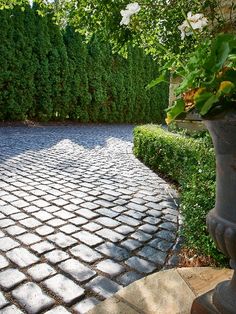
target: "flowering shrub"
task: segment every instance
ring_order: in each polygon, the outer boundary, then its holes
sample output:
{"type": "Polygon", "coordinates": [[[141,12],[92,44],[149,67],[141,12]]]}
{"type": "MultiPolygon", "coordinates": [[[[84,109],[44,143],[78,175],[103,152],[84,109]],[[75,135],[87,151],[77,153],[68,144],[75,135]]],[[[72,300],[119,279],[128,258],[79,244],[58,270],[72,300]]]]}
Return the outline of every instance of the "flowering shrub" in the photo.
{"type": "MultiPolygon", "coordinates": [[[[208,19],[201,13],[194,14],[188,11],[187,17],[182,9],[182,13],[185,18],[181,25],[177,26],[180,33],[181,41],[190,36],[194,36],[195,40],[194,50],[188,55],[176,55],[172,53],[169,48],[159,43],[160,48],[165,51],[168,61],[163,68],[164,71],[159,78],[149,84],[149,88],[165,80],[165,73],[169,70],[183,78],[183,82],[177,90],[177,96],[182,95],[167,112],[167,117],[166,121],[168,124],[180,115],[195,109],[203,116],[211,115],[232,108],[231,103],[236,100],[236,34],[232,33],[219,33],[213,34],[214,30],[210,29],[208,19]]],[[[130,18],[134,13],[138,13],[141,9],[138,3],[131,3],[126,7],[137,7],[139,10],[133,13],[129,11],[128,19],[120,24],[127,26],[130,22],[130,18]]],[[[127,11],[121,11],[122,15],[127,11]]],[[[225,25],[229,22],[225,21],[225,25]]]]}
{"type": "Polygon", "coordinates": [[[193,30],[202,30],[206,25],[207,27],[208,22],[207,18],[202,14],[198,14],[192,15],[192,11],[187,14],[187,19],[184,21],[182,25],[178,26],[178,28],[181,32],[181,39],[183,40],[185,37],[193,34],[193,30]]]}
{"type": "Polygon", "coordinates": [[[127,25],[131,22],[130,21],[131,16],[139,12],[141,8],[140,7],[138,3],[131,3],[129,4],[128,4],[125,10],[121,10],[122,19],[120,23],[120,25],[127,25]]]}

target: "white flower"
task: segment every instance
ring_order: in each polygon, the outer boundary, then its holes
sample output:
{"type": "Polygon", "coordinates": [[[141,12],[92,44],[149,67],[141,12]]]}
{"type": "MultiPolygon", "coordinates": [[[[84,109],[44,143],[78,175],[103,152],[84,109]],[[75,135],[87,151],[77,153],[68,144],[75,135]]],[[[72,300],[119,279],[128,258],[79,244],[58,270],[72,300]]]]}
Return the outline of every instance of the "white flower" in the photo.
{"type": "Polygon", "coordinates": [[[187,16],[187,20],[184,21],[178,28],[181,32],[181,39],[183,40],[185,37],[190,35],[193,34],[193,30],[197,30],[202,31],[202,30],[206,25],[207,27],[208,21],[207,19],[203,14],[199,13],[192,15],[192,12],[188,12],[187,16]],[[191,24],[191,28],[190,26],[191,24]]]}
{"type": "Polygon", "coordinates": [[[137,13],[139,12],[141,8],[139,4],[136,2],[135,3],[131,3],[126,6],[126,10],[133,14],[137,13]]]}
{"type": "Polygon", "coordinates": [[[127,25],[131,22],[130,21],[131,16],[139,12],[141,8],[137,2],[133,3],[131,3],[127,5],[125,10],[121,10],[122,19],[120,23],[120,25],[127,25]]]}

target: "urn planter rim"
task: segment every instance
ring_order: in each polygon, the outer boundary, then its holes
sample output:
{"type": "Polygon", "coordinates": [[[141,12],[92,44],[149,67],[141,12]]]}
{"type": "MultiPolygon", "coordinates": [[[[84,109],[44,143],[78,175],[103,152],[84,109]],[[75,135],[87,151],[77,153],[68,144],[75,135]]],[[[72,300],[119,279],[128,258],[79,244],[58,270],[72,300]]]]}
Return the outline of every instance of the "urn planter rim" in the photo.
{"type": "MultiPolygon", "coordinates": [[[[202,118],[203,122],[220,121],[218,120],[227,121],[236,121],[236,109],[229,109],[231,110],[224,111],[218,114],[213,116],[203,117],[202,118]]],[[[235,104],[236,106],[236,103],[235,104]]]]}

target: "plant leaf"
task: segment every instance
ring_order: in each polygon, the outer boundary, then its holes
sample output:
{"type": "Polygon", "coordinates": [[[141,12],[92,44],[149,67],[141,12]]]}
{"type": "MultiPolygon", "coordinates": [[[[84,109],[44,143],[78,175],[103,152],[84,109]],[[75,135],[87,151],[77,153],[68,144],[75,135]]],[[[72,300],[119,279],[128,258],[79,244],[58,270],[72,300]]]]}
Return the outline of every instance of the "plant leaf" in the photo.
{"type": "Polygon", "coordinates": [[[217,92],[217,95],[218,97],[222,95],[230,94],[230,93],[235,86],[231,81],[224,81],[222,82],[221,83],[219,89],[217,92]]]}
{"type": "Polygon", "coordinates": [[[184,99],[179,99],[177,100],[176,100],[174,105],[171,107],[167,109],[167,118],[165,120],[167,124],[169,124],[175,119],[182,113],[185,112],[185,104],[183,100],[184,99]]]}
{"type": "Polygon", "coordinates": [[[194,98],[195,104],[196,102],[196,107],[201,115],[203,116],[207,114],[214,104],[219,101],[219,97],[210,92],[208,92],[204,89],[199,89],[199,91],[195,94],[194,98]]]}
{"type": "Polygon", "coordinates": [[[169,83],[166,79],[166,73],[162,73],[159,77],[153,80],[146,86],[146,90],[150,89],[159,84],[163,82],[168,83],[169,83]]]}

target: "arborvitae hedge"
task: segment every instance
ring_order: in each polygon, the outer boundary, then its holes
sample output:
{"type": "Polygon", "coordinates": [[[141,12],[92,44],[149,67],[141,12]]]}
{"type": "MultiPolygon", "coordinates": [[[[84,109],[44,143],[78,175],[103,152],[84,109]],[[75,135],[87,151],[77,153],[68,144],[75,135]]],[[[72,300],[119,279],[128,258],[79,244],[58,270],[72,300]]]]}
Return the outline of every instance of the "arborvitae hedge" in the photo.
{"type": "Polygon", "coordinates": [[[127,60],[116,54],[112,54],[111,46],[94,35],[89,43],[85,43],[84,38],[70,26],[63,30],[54,24],[50,12],[43,17],[37,14],[37,5],[32,7],[26,6],[24,11],[20,8],[15,7],[14,10],[4,10],[0,11],[0,106],[0,120],[22,120],[29,119],[42,121],[70,119],[85,122],[129,122],[133,123],[144,122],[162,122],[164,115],[164,109],[168,102],[168,88],[165,84],[149,90],[145,90],[145,86],[158,75],[158,69],[157,62],[150,57],[145,55],[141,49],[129,47],[127,60]]]}

